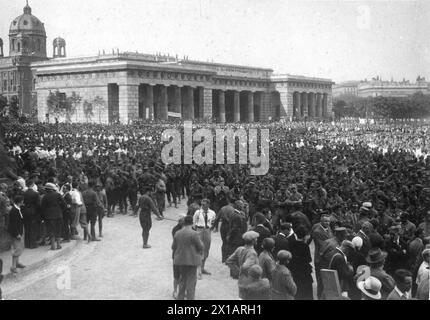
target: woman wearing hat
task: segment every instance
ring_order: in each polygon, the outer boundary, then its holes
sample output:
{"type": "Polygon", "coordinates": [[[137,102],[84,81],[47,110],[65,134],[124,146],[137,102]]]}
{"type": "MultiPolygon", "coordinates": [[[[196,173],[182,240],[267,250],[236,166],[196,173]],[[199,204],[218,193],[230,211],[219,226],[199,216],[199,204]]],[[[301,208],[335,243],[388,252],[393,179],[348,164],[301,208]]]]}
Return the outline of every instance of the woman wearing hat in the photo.
{"type": "Polygon", "coordinates": [[[376,278],[371,276],[366,279],[357,283],[357,288],[361,291],[362,295],[361,301],[362,300],[380,300],[382,296],[381,293],[381,289],[382,285],[380,281],[376,278]]]}
{"type": "Polygon", "coordinates": [[[418,286],[422,281],[426,279],[428,282],[430,271],[429,267],[430,257],[430,244],[427,244],[422,252],[422,255],[423,261],[420,266],[418,270],[416,281],[416,282],[418,286]]]}

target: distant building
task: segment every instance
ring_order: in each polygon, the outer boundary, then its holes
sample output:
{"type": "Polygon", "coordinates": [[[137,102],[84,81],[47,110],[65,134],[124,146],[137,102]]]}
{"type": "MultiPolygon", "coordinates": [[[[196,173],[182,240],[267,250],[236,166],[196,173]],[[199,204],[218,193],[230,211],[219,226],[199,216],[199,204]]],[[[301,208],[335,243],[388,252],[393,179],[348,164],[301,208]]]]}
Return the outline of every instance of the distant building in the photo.
{"type": "Polygon", "coordinates": [[[362,97],[375,97],[379,96],[390,97],[405,97],[420,92],[424,94],[430,94],[429,84],[424,77],[418,77],[416,82],[412,83],[409,81],[404,79],[401,81],[383,81],[379,76],[369,81],[368,80],[360,81],[349,81],[340,83],[333,86],[333,96],[336,97],[346,94],[356,95],[362,97]]]}
{"type": "Polygon", "coordinates": [[[274,75],[272,69],[196,61],[188,59],[158,54],[154,55],[115,51],[81,58],[66,58],[66,41],[60,37],[53,41],[53,58],[48,58],[46,50],[46,33],[43,23],[33,15],[27,3],[23,14],[12,21],[9,34],[10,46],[10,57],[3,57],[3,45],[0,38],[0,93],[9,99],[13,96],[17,96],[23,113],[28,114],[32,112],[32,108],[36,108],[39,121],[48,121],[89,122],[111,123],[116,122],[126,123],[139,119],[149,119],[166,120],[170,118],[180,118],[188,120],[205,119],[220,122],[244,122],[267,121],[283,118],[288,119],[328,119],[332,117],[332,81],[327,79],[288,75],[274,75]]]}

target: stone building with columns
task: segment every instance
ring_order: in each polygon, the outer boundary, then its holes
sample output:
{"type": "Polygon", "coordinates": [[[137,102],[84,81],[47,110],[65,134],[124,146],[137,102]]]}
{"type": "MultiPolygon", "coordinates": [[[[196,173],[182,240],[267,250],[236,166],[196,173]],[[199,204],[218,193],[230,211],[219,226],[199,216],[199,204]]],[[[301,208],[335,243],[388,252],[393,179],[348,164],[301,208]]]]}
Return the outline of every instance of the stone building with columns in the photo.
{"type": "MultiPolygon", "coordinates": [[[[54,39],[52,45],[53,53],[52,58],[47,57],[46,41],[47,37],[43,23],[33,15],[27,3],[23,14],[12,21],[10,29],[10,57],[0,57],[0,73],[2,93],[7,96],[16,95],[20,101],[21,112],[29,114],[33,105],[37,110],[38,121],[54,121],[111,123],[115,122],[128,123],[136,119],[157,120],[181,119],[190,120],[206,120],[218,122],[245,122],[268,121],[284,118],[289,120],[298,119],[329,119],[332,114],[332,80],[289,75],[274,75],[272,69],[196,61],[169,56],[133,53],[116,51],[111,53],[77,58],[67,58],[66,53],[66,41],[61,38],[54,39]]],[[[4,48],[0,38],[0,53],[4,48]]]]}
{"type": "MultiPolygon", "coordinates": [[[[73,122],[98,122],[107,123],[116,122],[127,123],[136,119],[157,120],[168,120],[172,118],[179,118],[187,120],[210,120],[216,122],[247,122],[268,121],[282,118],[292,119],[330,118],[332,111],[331,80],[288,75],[273,75],[273,70],[269,69],[194,61],[167,56],[115,52],[91,57],[63,59],[59,58],[33,64],[35,71],[39,121],[46,121],[49,110],[47,103],[48,97],[55,91],[67,98],[74,93],[79,95],[81,104],[92,105],[91,117],[84,107],[76,108],[75,114],[68,118],[73,122]]],[[[60,117],[59,121],[66,120],[60,117]]]]}

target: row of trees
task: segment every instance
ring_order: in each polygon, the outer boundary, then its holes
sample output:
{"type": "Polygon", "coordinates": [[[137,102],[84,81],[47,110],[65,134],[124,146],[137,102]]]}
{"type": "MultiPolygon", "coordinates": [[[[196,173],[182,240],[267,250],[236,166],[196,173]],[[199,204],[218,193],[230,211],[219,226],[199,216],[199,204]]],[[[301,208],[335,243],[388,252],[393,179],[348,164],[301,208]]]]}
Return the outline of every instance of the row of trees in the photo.
{"type": "MultiPolygon", "coordinates": [[[[61,93],[57,90],[49,93],[47,100],[48,114],[53,116],[57,118],[64,117],[67,122],[72,122],[72,118],[75,114],[77,122],[78,108],[83,100],[81,96],[75,92],[72,92],[68,97],[65,93],[61,93]]],[[[101,122],[101,113],[105,110],[106,106],[105,100],[101,96],[97,96],[90,101],[84,100],[82,104],[82,108],[85,118],[87,122],[91,122],[96,108],[98,111],[99,122],[101,122]]]]}
{"type": "Polygon", "coordinates": [[[333,99],[333,111],[337,119],[348,117],[352,117],[384,119],[421,119],[430,117],[430,95],[425,95],[422,93],[418,93],[405,97],[384,97],[380,96],[376,97],[369,97],[365,98],[352,95],[343,95],[333,99]]]}

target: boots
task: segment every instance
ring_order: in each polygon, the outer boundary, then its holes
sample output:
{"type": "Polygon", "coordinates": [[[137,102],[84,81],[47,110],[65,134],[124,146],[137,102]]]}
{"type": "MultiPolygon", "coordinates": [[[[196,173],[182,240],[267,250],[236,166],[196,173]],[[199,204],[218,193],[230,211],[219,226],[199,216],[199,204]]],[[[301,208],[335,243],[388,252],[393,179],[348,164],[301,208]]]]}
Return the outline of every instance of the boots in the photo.
{"type": "Polygon", "coordinates": [[[50,242],[51,246],[50,250],[55,250],[57,249],[56,244],[55,238],[53,237],[51,237],[50,242]]]}
{"type": "Polygon", "coordinates": [[[17,267],[18,257],[12,257],[12,264],[11,269],[10,269],[13,274],[14,272],[14,274],[18,272],[17,269],[17,267]]]}

